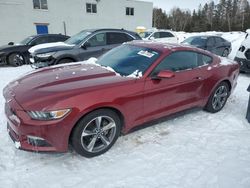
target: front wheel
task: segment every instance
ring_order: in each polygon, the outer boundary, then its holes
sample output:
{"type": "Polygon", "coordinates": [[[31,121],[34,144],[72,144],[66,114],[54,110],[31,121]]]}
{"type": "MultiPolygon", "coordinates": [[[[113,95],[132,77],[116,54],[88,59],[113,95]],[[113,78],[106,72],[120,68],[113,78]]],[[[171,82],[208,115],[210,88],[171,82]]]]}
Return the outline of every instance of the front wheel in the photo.
{"type": "Polygon", "coordinates": [[[71,139],[72,145],[75,151],[81,155],[88,158],[94,157],[102,154],[109,150],[116,141],[120,133],[121,127],[121,122],[119,116],[113,111],[105,109],[101,109],[93,112],[87,115],[78,122],[75,128],[72,133],[71,139]]]}
{"type": "Polygon", "coordinates": [[[16,67],[25,64],[25,61],[23,55],[19,53],[14,53],[10,55],[9,54],[8,60],[8,64],[16,67]]]}
{"type": "Polygon", "coordinates": [[[210,111],[208,112],[214,113],[219,112],[225,105],[229,96],[229,87],[227,83],[225,82],[223,82],[219,84],[211,95],[207,104],[205,108],[205,110],[210,111]]]}

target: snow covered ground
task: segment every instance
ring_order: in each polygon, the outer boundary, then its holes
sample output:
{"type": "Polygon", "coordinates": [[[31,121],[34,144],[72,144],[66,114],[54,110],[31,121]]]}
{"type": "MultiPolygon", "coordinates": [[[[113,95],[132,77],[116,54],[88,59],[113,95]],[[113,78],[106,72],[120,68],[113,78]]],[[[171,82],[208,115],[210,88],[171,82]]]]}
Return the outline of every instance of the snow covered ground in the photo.
{"type": "MultiPolygon", "coordinates": [[[[6,131],[6,120],[4,114],[4,98],[0,96],[0,187],[7,188],[46,187],[61,188],[59,187],[118,188],[219,188],[250,188],[250,127],[245,118],[249,94],[246,90],[250,82],[250,75],[241,74],[239,78],[237,87],[223,110],[216,114],[212,114],[199,110],[192,110],[176,117],[171,117],[154,125],[119,138],[117,142],[110,151],[103,155],[92,159],[87,159],[82,157],[71,151],[63,154],[55,153],[44,154],[21,151],[15,148],[6,131]]],[[[31,70],[29,66],[15,67],[1,67],[0,91],[11,80],[31,70]]],[[[234,53],[237,50],[243,37],[239,34],[224,34],[233,40],[234,53]]]]}

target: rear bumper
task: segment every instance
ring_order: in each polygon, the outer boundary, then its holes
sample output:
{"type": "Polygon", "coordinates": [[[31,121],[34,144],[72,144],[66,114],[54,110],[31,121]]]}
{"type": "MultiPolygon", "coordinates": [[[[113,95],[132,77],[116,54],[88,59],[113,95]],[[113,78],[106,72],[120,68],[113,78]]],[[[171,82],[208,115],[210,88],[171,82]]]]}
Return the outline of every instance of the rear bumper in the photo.
{"type": "Polygon", "coordinates": [[[239,63],[240,67],[240,71],[246,72],[250,73],[250,60],[239,58],[237,57],[236,56],[234,60],[239,63]]]}

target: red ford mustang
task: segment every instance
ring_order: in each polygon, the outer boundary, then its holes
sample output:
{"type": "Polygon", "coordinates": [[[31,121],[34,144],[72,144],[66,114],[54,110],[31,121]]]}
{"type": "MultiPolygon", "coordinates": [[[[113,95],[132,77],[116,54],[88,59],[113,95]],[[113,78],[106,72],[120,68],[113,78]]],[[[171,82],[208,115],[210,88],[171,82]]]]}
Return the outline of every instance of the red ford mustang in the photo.
{"type": "Polygon", "coordinates": [[[34,151],[55,151],[62,152],[67,151],[69,143],[80,154],[86,157],[93,157],[101,154],[110,149],[121,133],[126,133],[137,126],[149,121],[193,107],[201,107],[212,113],[220,111],[224,106],[229,96],[236,85],[240,66],[232,61],[220,58],[206,51],[186,46],[137,41],[125,44],[112,50],[103,56],[95,63],[83,62],[41,69],[10,83],[4,90],[4,96],[6,100],[5,110],[8,121],[8,129],[10,136],[14,141],[17,148],[34,151]]]}

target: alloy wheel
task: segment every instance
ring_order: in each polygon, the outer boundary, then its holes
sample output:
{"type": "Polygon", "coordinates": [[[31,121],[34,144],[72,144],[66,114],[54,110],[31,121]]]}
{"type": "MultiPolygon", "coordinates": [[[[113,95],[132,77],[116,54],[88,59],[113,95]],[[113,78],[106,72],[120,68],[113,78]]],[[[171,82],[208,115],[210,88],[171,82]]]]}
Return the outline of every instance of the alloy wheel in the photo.
{"type": "Polygon", "coordinates": [[[212,106],[216,111],[222,109],[226,102],[228,95],[228,90],[226,86],[222,85],[219,87],[218,87],[214,94],[212,101],[212,106]]]}
{"type": "Polygon", "coordinates": [[[112,118],[108,116],[98,116],[88,122],[86,126],[83,130],[81,136],[81,144],[83,148],[87,151],[91,153],[95,153],[104,150],[108,147],[115,137],[116,131],[116,124],[113,118],[112,118]]]}
{"type": "Polygon", "coordinates": [[[22,55],[18,54],[12,54],[9,59],[10,59],[10,64],[11,64],[15,66],[20,66],[24,64],[24,59],[22,55]]]}

